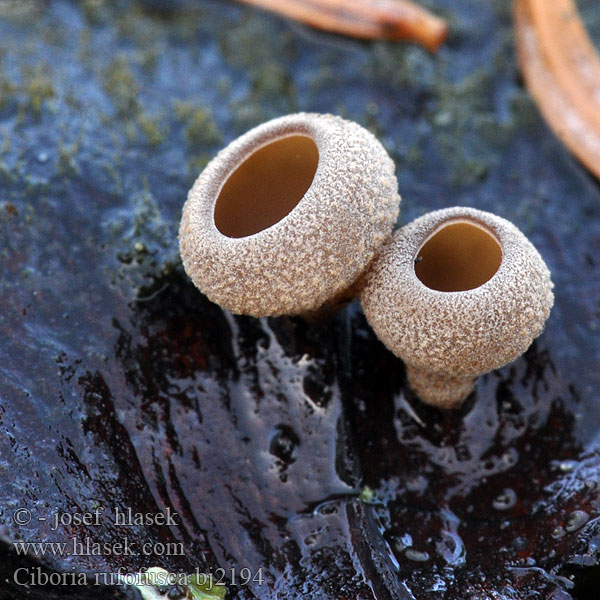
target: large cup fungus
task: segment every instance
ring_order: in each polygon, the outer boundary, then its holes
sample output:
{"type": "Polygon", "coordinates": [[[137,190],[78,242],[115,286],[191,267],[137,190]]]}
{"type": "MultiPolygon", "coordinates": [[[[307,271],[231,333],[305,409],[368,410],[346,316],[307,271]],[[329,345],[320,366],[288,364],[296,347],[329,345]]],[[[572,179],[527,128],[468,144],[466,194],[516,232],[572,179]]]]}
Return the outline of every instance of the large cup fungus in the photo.
{"type": "Polygon", "coordinates": [[[316,311],[347,296],[391,232],[398,215],[400,199],[392,161],[373,135],[355,123],[330,115],[300,113],[279,118],[258,126],[231,143],[212,160],[193,185],[185,204],[179,233],[180,251],[185,269],[197,287],[213,301],[232,312],[260,317],[316,311]]]}
{"type": "Polygon", "coordinates": [[[542,331],[553,304],[553,286],[548,269],[536,249],[512,223],[495,215],[470,208],[456,207],[426,214],[399,230],[381,252],[369,271],[360,300],[368,321],[384,344],[405,362],[409,384],[424,402],[444,408],[458,407],[472,391],[477,376],[507,364],[522,354],[542,331]]]}

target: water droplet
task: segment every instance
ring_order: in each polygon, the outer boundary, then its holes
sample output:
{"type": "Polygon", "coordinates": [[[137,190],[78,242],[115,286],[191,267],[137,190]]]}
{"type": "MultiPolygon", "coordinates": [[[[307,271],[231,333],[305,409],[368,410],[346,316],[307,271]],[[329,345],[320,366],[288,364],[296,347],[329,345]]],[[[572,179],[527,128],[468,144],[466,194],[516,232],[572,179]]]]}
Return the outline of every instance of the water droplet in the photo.
{"type": "Polygon", "coordinates": [[[431,589],[431,591],[436,592],[446,592],[447,590],[447,585],[445,581],[438,575],[436,575],[433,583],[431,589]]]}
{"type": "Polygon", "coordinates": [[[418,551],[412,548],[408,548],[405,553],[406,558],[413,561],[420,562],[424,562],[429,560],[429,553],[425,552],[418,551]]]}
{"type": "Polygon", "coordinates": [[[452,122],[452,114],[448,111],[441,111],[436,113],[434,117],[435,124],[439,126],[444,127],[448,125],[452,122]]]}
{"type": "Polygon", "coordinates": [[[493,507],[497,510],[507,510],[513,507],[516,503],[517,499],[517,496],[513,489],[506,488],[493,500],[493,507]]]}
{"type": "Polygon", "coordinates": [[[569,473],[573,471],[575,466],[575,465],[574,461],[561,461],[558,466],[559,466],[559,470],[563,472],[564,473],[569,473]]]}
{"type": "Polygon", "coordinates": [[[368,503],[372,503],[374,501],[375,495],[374,491],[368,486],[364,486],[361,491],[359,497],[361,501],[368,504],[368,503]]]}
{"type": "Polygon", "coordinates": [[[42,151],[37,155],[37,159],[40,163],[44,164],[45,163],[49,160],[49,156],[48,156],[47,152],[42,151]]]}
{"type": "Polygon", "coordinates": [[[280,425],[275,428],[275,430],[269,445],[269,452],[281,460],[284,464],[288,465],[294,462],[296,449],[300,442],[299,437],[291,427],[284,425],[280,425]]]}
{"type": "Polygon", "coordinates": [[[426,488],[428,484],[427,478],[421,475],[413,476],[406,480],[406,487],[408,491],[422,493],[426,488]]]}
{"type": "Polygon", "coordinates": [[[559,539],[564,536],[566,532],[562,526],[556,526],[551,533],[551,536],[555,539],[559,539]]]}
{"type": "Polygon", "coordinates": [[[333,515],[337,514],[338,510],[338,506],[333,502],[327,502],[317,507],[316,512],[322,515],[328,516],[329,515],[333,515]]]}
{"type": "Polygon", "coordinates": [[[466,549],[462,540],[458,534],[454,531],[442,531],[443,539],[436,543],[436,549],[448,565],[456,567],[464,564],[466,560],[466,549]]]}
{"type": "Polygon", "coordinates": [[[467,446],[458,446],[456,449],[456,456],[459,462],[465,462],[471,460],[472,456],[471,452],[467,446]]]}
{"type": "Polygon", "coordinates": [[[411,547],[413,543],[412,537],[407,533],[400,537],[396,543],[395,542],[395,547],[398,552],[402,552],[407,548],[411,547]]]}
{"type": "Polygon", "coordinates": [[[583,511],[577,510],[568,515],[567,522],[565,527],[568,532],[574,531],[582,527],[589,519],[589,515],[583,511]]]}
{"type": "Polygon", "coordinates": [[[117,254],[117,259],[124,264],[131,264],[133,260],[133,257],[130,253],[126,252],[120,252],[118,253],[117,254]]]}
{"type": "Polygon", "coordinates": [[[518,552],[522,551],[527,549],[529,545],[529,540],[526,538],[528,537],[520,536],[514,539],[511,544],[512,548],[518,552]]]}
{"type": "Polygon", "coordinates": [[[513,448],[509,448],[507,451],[502,454],[501,459],[502,464],[504,468],[509,468],[517,464],[519,458],[519,454],[517,450],[513,448]]]}

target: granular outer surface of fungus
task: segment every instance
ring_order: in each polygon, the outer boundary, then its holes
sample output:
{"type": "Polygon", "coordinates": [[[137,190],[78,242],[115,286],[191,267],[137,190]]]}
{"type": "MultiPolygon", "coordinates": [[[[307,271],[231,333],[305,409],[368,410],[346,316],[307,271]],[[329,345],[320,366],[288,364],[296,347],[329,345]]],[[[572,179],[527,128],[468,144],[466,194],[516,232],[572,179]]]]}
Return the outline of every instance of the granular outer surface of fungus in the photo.
{"type": "Polygon", "coordinates": [[[354,123],[332,115],[300,113],[278,118],[256,127],[230,144],[207,166],[193,186],[184,207],[179,233],[180,251],[185,269],[197,287],[213,301],[232,312],[257,316],[275,316],[316,310],[352,286],[390,234],[398,216],[400,199],[393,164],[383,147],[369,131],[354,123]]]}
{"type": "Polygon", "coordinates": [[[448,408],[459,405],[472,390],[475,377],[504,365],[523,354],[543,329],[554,301],[550,273],[539,253],[518,228],[508,221],[490,213],[470,208],[455,207],[429,213],[407,225],[396,233],[373,264],[361,300],[366,317],[378,336],[389,349],[405,361],[411,386],[425,402],[448,408]]]}

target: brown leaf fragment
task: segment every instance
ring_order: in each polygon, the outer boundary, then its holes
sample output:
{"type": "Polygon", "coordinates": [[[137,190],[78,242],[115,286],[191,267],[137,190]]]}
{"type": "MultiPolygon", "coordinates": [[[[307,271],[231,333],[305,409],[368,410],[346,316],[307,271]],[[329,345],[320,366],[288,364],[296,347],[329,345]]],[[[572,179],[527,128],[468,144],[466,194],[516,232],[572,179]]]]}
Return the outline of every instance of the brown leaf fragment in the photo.
{"type": "Polygon", "coordinates": [[[436,51],[446,38],[448,28],[446,22],[423,8],[407,0],[239,0],[241,1],[277,13],[319,29],[363,39],[375,39],[406,40],[418,43],[432,51],[436,51]]]}
{"type": "Polygon", "coordinates": [[[515,28],[519,61],[528,87],[549,124],[556,134],[596,177],[600,177],[600,60],[580,18],[573,0],[556,0],[549,2],[542,0],[515,0],[515,28]]]}

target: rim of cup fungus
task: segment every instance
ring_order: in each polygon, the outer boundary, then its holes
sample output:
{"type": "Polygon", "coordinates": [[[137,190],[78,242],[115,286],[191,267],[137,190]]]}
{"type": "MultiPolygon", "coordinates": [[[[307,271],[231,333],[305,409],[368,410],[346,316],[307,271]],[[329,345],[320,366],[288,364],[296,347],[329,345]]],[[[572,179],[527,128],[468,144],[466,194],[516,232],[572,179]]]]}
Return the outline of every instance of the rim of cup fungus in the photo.
{"type": "Polygon", "coordinates": [[[459,406],[472,390],[477,376],[505,365],[524,353],[533,341],[542,331],[553,304],[552,284],[549,271],[537,250],[515,225],[494,214],[467,207],[454,207],[428,213],[397,231],[372,264],[360,300],[368,321],[381,341],[395,354],[404,360],[410,385],[424,402],[447,408],[459,406]]]}
{"type": "Polygon", "coordinates": [[[444,292],[462,292],[478,288],[493,278],[500,268],[504,254],[501,243],[494,231],[476,221],[462,218],[450,218],[442,223],[426,237],[417,251],[413,263],[416,276],[424,286],[432,290],[444,292]]]}
{"type": "Polygon", "coordinates": [[[213,301],[232,312],[260,317],[312,312],[332,302],[350,290],[390,234],[398,216],[400,198],[398,194],[393,162],[375,136],[357,124],[333,115],[299,113],[278,118],[256,127],[232,142],[211,161],[195,182],[184,205],[179,234],[181,256],[186,271],[197,287],[213,301]]]}

